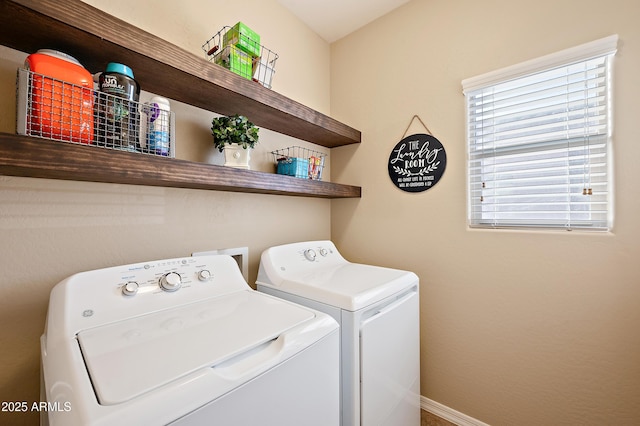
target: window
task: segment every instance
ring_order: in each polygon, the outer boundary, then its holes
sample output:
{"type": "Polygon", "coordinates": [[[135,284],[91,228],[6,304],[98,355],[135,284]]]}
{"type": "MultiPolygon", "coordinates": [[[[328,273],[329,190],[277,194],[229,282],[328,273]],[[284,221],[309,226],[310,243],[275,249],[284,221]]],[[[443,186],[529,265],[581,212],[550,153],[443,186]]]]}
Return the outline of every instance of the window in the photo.
{"type": "Polygon", "coordinates": [[[468,176],[468,220],[471,227],[531,227],[608,230],[612,222],[611,145],[611,63],[617,47],[617,35],[488,74],[462,81],[467,104],[468,176]]]}

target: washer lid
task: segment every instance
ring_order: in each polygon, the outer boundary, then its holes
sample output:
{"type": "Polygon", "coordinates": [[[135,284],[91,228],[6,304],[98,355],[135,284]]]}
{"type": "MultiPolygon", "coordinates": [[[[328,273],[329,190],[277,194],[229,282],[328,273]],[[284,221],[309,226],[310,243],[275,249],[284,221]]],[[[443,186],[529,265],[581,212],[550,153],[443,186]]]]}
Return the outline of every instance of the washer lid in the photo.
{"type": "Polygon", "coordinates": [[[211,367],[277,337],[289,329],[316,316],[314,312],[302,307],[270,297],[252,290],[234,293],[230,295],[165,310],[80,332],[77,336],[89,374],[100,404],[109,405],[121,403],[163,386],[174,380],[199,370],[211,367]]]}
{"type": "Polygon", "coordinates": [[[293,274],[286,277],[276,286],[271,287],[296,295],[351,311],[357,311],[416,284],[419,278],[412,272],[375,266],[347,262],[334,265],[329,265],[325,268],[319,268],[307,273],[293,274]]]}

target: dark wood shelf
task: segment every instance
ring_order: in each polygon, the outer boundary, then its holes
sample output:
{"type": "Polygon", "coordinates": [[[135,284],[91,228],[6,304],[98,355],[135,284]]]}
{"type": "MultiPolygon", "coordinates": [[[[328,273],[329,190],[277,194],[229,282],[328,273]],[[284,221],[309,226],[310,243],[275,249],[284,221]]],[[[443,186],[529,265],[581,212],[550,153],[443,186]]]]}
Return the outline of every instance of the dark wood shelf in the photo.
{"type": "Polygon", "coordinates": [[[224,115],[242,114],[261,127],[330,148],[361,142],[361,132],[327,116],[208,61],[203,56],[197,56],[170,43],[78,0],[13,0],[0,2],[0,44],[31,54],[41,48],[51,48],[66,52],[75,57],[92,73],[104,70],[108,62],[121,62],[131,67],[142,89],[163,96],[224,115]]]}
{"type": "MultiPolygon", "coordinates": [[[[361,142],[361,132],[338,121],[212,63],[195,55],[78,0],[3,0],[0,4],[0,44],[28,53],[44,48],[56,49],[74,55],[91,73],[103,70],[108,62],[120,62],[132,67],[141,89],[224,115],[245,114],[258,126],[330,148],[361,142]]],[[[97,148],[11,134],[0,134],[0,173],[7,175],[85,181],[216,190],[329,198],[356,198],[361,196],[361,187],[294,178],[286,176],[97,148]]]]}
{"type": "Polygon", "coordinates": [[[361,187],[297,178],[255,171],[238,169],[174,159],[107,149],[78,144],[59,142],[19,135],[0,133],[0,174],[15,176],[125,184],[243,192],[325,198],[357,198],[361,196],[361,187]]]}

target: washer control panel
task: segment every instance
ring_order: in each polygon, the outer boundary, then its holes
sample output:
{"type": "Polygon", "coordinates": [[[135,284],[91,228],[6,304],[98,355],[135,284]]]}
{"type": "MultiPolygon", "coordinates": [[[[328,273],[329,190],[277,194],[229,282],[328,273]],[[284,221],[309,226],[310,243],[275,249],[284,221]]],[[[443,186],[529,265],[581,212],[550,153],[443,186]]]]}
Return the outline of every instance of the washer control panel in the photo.
{"type": "Polygon", "coordinates": [[[251,288],[244,279],[236,261],[230,255],[205,255],[199,256],[153,261],[113,267],[78,273],[57,284],[52,291],[49,305],[58,309],[50,315],[52,329],[60,328],[62,323],[67,329],[65,335],[75,334],[78,330],[110,323],[124,319],[209,299],[250,290],[251,288]],[[70,307],[70,315],[63,310],[65,306],[70,307]]]}
{"type": "Polygon", "coordinates": [[[146,293],[172,293],[180,290],[192,288],[195,283],[203,284],[210,283],[214,280],[214,266],[205,261],[206,257],[186,258],[171,260],[166,260],[125,266],[126,272],[120,275],[120,279],[117,285],[122,295],[128,297],[136,296],[146,293]]]}

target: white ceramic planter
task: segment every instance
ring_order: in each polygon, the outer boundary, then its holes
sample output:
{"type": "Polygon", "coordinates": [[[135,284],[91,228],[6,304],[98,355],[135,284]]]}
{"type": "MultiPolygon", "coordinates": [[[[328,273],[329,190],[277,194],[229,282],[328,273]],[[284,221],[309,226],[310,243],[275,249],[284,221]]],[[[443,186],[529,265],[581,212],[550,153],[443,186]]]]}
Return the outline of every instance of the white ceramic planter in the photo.
{"type": "Polygon", "coordinates": [[[224,150],[225,157],[225,161],[224,165],[230,167],[246,169],[250,169],[249,163],[250,159],[250,153],[251,149],[245,149],[238,145],[233,144],[231,145],[225,145],[224,150]]]}

